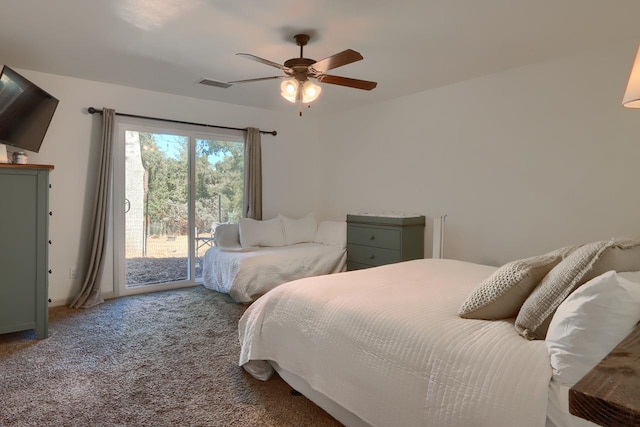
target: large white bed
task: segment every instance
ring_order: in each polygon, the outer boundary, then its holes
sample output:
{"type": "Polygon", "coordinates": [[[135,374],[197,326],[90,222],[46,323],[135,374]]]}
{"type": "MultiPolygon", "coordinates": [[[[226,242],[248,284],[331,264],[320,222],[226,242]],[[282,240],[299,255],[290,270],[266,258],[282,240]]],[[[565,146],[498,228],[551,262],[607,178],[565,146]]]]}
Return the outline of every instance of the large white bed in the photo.
{"type": "Polygon", "coordinates": [[[477,284],[495,271],[494,267],[449,260],[420,260],[347,273],[329,279],[321,277],[288,283],[255,302],[240,321],[241,354],[240,363],[250,372],[269,370],[266,360],[275,362],[278,367],[307,382],[311,389],[325,396],[369,425],[390,426],[511,426],[515,425],[544,426],[546,417],[547,389],[552,374],[545,342],[524,340],[516,333],[512,322],[461,319],[456,313],[460,305],[477,284]],[[285,322],[289,318],[295,318],[297,322],[285,322]]]}
{"type": "Polygon", "coordinates": [[[478,284],[497,270],[493,267],[452,260],[425,259],[327,276],[314,277],[287,283],[271,291],[252,304],[239,322],[239,335],[241,344],[240,365],[257,379],[267,380],[275,370],[286,381],[346,425],[351,426],[573,426],[590,424],[568,414],[563,398],[567,389],[550,388],[552,372],[545,340],[528,341],[516,333],[513,319],[488,321],[460,318],[457,313],[462,303],[478,284]]]}

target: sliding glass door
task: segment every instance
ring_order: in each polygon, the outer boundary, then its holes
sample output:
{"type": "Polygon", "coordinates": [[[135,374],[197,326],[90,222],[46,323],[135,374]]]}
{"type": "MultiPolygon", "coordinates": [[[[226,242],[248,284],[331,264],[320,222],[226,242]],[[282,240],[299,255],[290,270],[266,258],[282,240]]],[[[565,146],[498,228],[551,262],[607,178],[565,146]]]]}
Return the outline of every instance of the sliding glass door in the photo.
{"type": "Polygon", "coordinates": [[[114,181],[116,262],[116,275],[120,295],[191,286],[201,281],[204,253],[214,245],[213,233],[217,224],[229,221],[237,221],[241,213],[243,182],[243,156],[244,146],[241,133],[227,135],[205,134],[184,129],[155,128],[134,123],[120,123],[118,127],[119,141],[116,152],[116,177],[114,181]]]}
{"type": "Polygon", "coordinates": [[[189,230],[188,223],[189,181],[188,156],[189,140],[187,136],[135,131],[126,131],[125,137],[125,244],[126,286],[130,288],[149,285],[184,281],[189,279],[189,230]]]}
{"type": "Polygon", "coordinates": [[[195,142],[195,180],[194,184],[195,214],[195,227],[194,231],[195,249],[195,276],[198,281],[202,280],[203,257],[207,249],[213,246],[213,239],[215,228],[219,223],[230,222],[237,223],[241,215],[243,198],[244,154],[244,146],[243,142],[224,140],[219,137],[217,139],[197,138],[195,142]]]}

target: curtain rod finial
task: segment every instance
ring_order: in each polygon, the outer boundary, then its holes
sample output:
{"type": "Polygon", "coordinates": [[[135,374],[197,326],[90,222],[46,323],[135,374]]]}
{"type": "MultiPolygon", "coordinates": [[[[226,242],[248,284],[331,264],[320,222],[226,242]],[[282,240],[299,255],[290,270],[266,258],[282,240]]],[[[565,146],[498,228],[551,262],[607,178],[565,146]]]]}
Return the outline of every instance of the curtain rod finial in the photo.
{"type": "Polygon", "coordinates": [[[89,114],[93,114],[97,112],[97,110],[93,107],[89,107],[88,110],[89,114]]]}

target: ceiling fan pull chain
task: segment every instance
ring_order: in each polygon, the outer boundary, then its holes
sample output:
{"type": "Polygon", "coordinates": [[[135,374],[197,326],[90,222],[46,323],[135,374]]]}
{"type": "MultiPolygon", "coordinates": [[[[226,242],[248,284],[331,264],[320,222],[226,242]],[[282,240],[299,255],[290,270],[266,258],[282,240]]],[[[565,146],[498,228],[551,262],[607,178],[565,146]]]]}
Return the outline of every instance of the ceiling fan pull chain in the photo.
{"type": "MultiPolygon", "coordinates": [[[[302,117],[302,109],[299,109],[299,117],[302,117]]],[[[307,108],[309,109],[311,108],[311,104],[307,104],[307,108]]]]}

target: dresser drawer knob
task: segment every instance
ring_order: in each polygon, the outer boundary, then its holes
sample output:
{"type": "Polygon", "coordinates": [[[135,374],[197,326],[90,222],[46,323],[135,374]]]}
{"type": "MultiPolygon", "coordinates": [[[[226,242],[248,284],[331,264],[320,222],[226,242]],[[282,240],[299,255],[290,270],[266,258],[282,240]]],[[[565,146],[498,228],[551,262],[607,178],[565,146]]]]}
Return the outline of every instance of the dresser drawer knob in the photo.
{"type": "Polygon", "coordinates": [[[51,246],[52,242],[50,239],[48,242],[51,246]]]}
{"type": "Polygon", "coordinates": [[[375,258],[375,254],[374,256],[373,254],[369,256],[369,259],[373,260],[375,258]]]}
{"type": "Polygon", "coordinates": [[[369,240],[375,240],[375,235],[371,235],[369,238],[369,240]]]}

